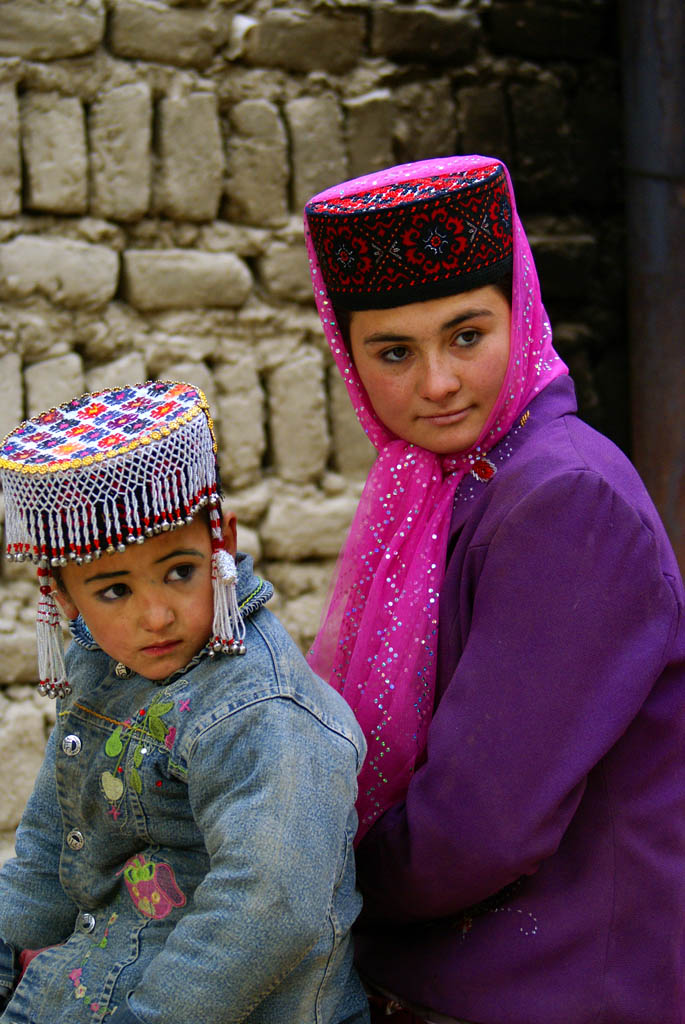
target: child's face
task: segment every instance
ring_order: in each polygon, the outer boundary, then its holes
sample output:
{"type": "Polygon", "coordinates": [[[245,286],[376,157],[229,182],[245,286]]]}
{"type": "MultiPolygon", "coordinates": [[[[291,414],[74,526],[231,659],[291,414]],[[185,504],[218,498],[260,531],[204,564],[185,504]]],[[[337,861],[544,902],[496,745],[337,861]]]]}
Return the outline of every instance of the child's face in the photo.
{"type": "Polygon", "coordinates": [[[477,441],[499,394],[509,364],[511,307],[501,292],[492,285],[455,295],[389,309],[352,312],[350,319],[350,343],[354,362],[375,411],[384,425],[400,438],[439,454],[457,453],[468,449],[477,441]]]}
{"type": "MultiPolygon", "coordinates": [[[[63,587],[55,595],[68,617],[73,619],[80,612],[95,640],[105,652],[134,671],[152,680],[160,680],[181,669],[199,652],[209,639],[213,620],[213,592],[211,578],[211,545],[209,527],[204,516],[198,516],[189,524],[127,548],[125,552],[106,555],[87,565],[67,565],[60,571],[63,587]]],[[[227,514],[224,518],[224,539],[229,550],[235,551],[235,520],[227,514]]]]}

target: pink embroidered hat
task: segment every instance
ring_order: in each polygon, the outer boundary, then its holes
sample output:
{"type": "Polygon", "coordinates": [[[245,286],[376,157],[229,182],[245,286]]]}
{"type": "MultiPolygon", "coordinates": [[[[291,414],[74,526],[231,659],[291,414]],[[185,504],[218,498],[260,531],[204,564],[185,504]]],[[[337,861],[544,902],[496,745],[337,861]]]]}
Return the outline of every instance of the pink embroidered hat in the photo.
{"type": "Polygon", "coordinates": [[[208,505],[212,544],[212,572],[215,599],[212,650],[242,654],[244,632],[235,597],[236,570],[232,557],[223,545],[214,431],[205,396],[200,390],[181,382],[153,381],[84,395],[21,423],[0,444],[0,481],[4,490],[6,555],[10,560],[35,562],[41,589],[37,616],[40,691],[52,697],[69,694],[51,570],[72,563],[79,565],[124,550],[129,546],[190,522],[199,510],[208,505]]]}
{"type": "Polygon", "coordinates": [[[368,754],[359,779],[359,840],[384,810],[401,800],[425,753],[434,705],[439,603],[453,503],[463,478],[470,473],[485,487],[494,476],[507,448],[506,438],[537,393],[567,369],[554,350],[531,251],[517,212],[508,171],[498,159],[474,155],[408,163],[336,185],[314,197],[305,207],[305,235],[315,298],[328,344],[363,429],[378,451],[341,555],[309,663],[342,694],[354,710],[367,738],[368,754]],[[476,442],[467,450],[440,455],[407,442],[390,431],[373,410],[342,334],[340,320],[351,310],[391,308],[488,286],[510,272],[512,276],[510,354],[502,388],[476,442]]]}

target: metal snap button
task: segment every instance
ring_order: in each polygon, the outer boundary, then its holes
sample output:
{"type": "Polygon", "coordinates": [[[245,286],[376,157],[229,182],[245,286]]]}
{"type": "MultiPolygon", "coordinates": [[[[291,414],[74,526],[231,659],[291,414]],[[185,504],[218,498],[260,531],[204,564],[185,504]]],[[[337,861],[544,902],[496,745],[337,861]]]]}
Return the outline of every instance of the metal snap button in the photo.
{"type": "Polygon", "coordinates": [[[93,932],[96,926],[96,919],[90,912],[84,912],[80,914],[79,925],[80,931],[86,934],[93,932]]]}
{"type": "Polygon", "coordinates": [[[77,851],[82,849],[85,843],[84,837],[81,831],[77,829],[73,829],[67,834],[66,839],[67,845],[73,850],[77,851]]]}
{"type": "Polygon", "coordinates": [[[69,734],[62,740],[62,747],[63,751],[67,756],[72,757],[78,755],[82,748],[82,743],[80,737],[74,734],[69,734]]]}

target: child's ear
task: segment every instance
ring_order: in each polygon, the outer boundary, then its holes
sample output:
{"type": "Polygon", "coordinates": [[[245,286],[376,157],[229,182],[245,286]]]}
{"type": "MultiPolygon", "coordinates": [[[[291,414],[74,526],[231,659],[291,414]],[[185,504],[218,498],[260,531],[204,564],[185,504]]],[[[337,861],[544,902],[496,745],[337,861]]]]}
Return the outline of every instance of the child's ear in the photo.
{"type": "Polygon", "coordinates": [[[235,556],[237,549],[237,522],[236,515],[229,510],[222,513],[222,532],[225,546],[232,556],[235,556]]]}
{"type": "Polygon", "coordinates": [[[79,608],[75,605],[68,592],[63,586],[56,586],[52,592],[53,596],[68,619],[74,619],[78,617],[79,613],[79,608]]]}

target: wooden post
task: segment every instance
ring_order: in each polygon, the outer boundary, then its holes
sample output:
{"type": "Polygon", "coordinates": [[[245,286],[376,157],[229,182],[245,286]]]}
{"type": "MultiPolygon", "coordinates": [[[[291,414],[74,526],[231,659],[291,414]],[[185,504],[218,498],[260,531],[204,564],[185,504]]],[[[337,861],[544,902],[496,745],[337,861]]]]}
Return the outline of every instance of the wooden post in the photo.
{"type": "Polygon", "coordinates": [[[681,124],[685,103],[685,6],[681,0],[622,0],[622,58],[624,91],[631,395],[634,461],[661,515],[683,570],[685,566],[685,133],[681,124]]]}

